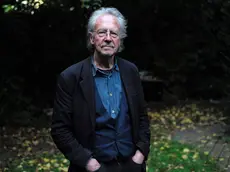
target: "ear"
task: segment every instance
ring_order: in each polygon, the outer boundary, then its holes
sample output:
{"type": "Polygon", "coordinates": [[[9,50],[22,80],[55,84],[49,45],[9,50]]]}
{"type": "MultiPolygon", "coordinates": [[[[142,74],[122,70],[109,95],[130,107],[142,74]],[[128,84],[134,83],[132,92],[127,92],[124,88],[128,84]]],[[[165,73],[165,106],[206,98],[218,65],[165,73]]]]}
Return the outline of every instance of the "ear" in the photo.
{"type": "Polygon", "coordinates": [[[94,36],[92,32],[88,33],[90,34],[90,42],[93,46],[94,42],[94,36]]]}

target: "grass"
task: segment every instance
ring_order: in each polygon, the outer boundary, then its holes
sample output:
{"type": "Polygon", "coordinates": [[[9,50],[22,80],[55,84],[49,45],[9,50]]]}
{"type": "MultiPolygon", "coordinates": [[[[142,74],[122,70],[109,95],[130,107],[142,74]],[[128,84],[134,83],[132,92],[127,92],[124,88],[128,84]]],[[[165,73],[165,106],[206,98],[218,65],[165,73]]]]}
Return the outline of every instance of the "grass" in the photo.
{"type": "Polygon", "coordinates": [[[4,171],[9,172],[24,172],[22,171],[29,172],[35,172],[39,171],[46,172],[44,171],[51,172],[67,172],[69,163],[68,161],[61,153],[51,154],[49,152],[45,152],[39,155],[36,155],[26,158],[19,159],[14,161],[10,164],[10,167],[5,169],[4,171]]]}
{"type": "MultiPolygon", "coordinates": [[[[176,107],[166,107],[159,110],[150,110],[148,113],[151,120],[151,131],[152,135],[151,144],[151,149],[147,165],[148,172],[220,172],[217,166],[217,162],[206,154],[200,151],[197,147],[173,141],[171,141],[171,132],[175,130],[175,129],[184,130],[188,128],[196,128],[196,126],[203,126],[212,125],[215,123],[224,123],[226,119],[221,112],[213,108],[201,108],[195,104],[176,107]]],[[[53,172],[66,172],[68,168],[69,163],[60,152],[56,150],[49,133],[50,129],[48,128],[44,128],[39,130],[34,128],[22,128],[12,131],[8,128],[4,128],[3,142],[7,145],[4,145],[5,152],[9,152],[14,153],[15,156],[11,162],[8,161],[6,167],[9,167],[3,171],[16,172],[53,172]]]]}
{"type": "MultiPolygon", "coordinates": [[[[189,145],[182,144],[177,142],[173,142],[168,140],[156,141],[152,143],[149,157],[147,165],[148,172],[194,172],[220,172],[214,160],[209,157],[195,148],[189,145]]],[[[44,172],[66,172],[68,168],[69,163],[64,157],[61,153],[51,154],[48,151],[39,155],[30,156],[30,157],[17,160],[13,161],[8,169],[5,169],[6,172],[24,172],[22,171],[31,172],[39,171],[44,172]]]]}
{"type": "Polygon", "coordinates": [[[190,145],[182,144],[178,142],[169,141],[165,140],[165,141],[154,142],[151,147],[151,149],[148,161],[148,171],[151,172],[205,172],[220,172],[220,170],[217,166],[216,161],[211,158],[190,145]]]}

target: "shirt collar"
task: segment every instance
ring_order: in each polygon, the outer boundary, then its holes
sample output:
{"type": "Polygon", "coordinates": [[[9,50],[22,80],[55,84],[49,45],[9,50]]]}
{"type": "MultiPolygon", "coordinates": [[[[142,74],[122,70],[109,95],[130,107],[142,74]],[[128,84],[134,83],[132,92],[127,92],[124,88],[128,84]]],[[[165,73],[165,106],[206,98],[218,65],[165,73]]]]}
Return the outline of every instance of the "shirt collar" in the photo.
{"type": "MultiPolygon", "coordinates": [[[[93,59],[93,55],[91,58],[92,68],[92,72],[94,77],[95,76],[97,71],[98,71],[98,69],[95,64],[93,59]]],[[[119,68],[117,63],[117,59],[115,56],[115,63],[112,69],[113,70],[119,71],[119,68]]]]}

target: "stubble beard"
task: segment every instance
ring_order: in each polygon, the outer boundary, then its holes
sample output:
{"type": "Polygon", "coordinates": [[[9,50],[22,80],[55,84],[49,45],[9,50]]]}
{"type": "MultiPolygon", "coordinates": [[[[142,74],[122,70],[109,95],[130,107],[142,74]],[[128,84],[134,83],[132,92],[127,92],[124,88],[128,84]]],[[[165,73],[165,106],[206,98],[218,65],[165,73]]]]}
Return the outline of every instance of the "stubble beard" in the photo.
{"type": "Polygon", "coordinates": [[[111,58],[116,54],[117,51],[109,52],[105,51],[101,50],[103,51],[97,51],[97,54],[102,58],[108,58],[106,59],[111,58]]]}

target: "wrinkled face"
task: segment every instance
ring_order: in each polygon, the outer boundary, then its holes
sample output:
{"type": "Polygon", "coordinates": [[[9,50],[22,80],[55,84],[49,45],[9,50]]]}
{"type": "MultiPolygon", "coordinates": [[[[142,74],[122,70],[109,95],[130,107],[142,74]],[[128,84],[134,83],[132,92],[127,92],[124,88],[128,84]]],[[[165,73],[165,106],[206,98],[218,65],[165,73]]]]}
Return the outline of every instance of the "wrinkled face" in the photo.
{"type": "Polygon", "coordinates": [[[91,44],[95,47],[95,52],[93,53],[97,53],[100,56],[106,56],[110,57],[114,55],[117,52],[120,45],[119,31],[120,27],[116,17],[107,14],[99,17],[98,18],[95,25],[94,32],[92,33],[91,34],[90,40],[91,44]]]}

